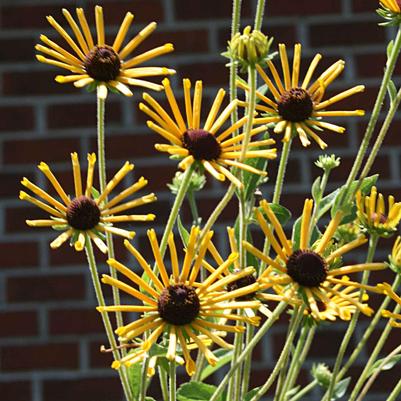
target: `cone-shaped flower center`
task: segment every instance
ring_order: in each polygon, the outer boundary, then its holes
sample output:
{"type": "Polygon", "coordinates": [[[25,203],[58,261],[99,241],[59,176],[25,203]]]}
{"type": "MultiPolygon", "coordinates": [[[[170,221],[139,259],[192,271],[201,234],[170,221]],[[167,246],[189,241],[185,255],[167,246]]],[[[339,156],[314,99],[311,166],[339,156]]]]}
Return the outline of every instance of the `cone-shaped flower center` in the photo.
{"type": "Polygon", "coordinates": [[[221,153],[221,147],[214,135],[204,130],[200,129],[188,129],[183,135],[183,145],[196,160],[205,160],[209,161],[218,159],[221,153]]]}
{"type": "Polygon", "coordinates": [[[296,250],[289,258],[287,262],[287,273],[294,281],[303,286],[308,287],[316,287],[326,280],[328,270],[327,264],[324,259],[318,254],[310,250],[296,250]]]}
{"type": "Polygon", "coordinates": [[[85,69],[88,75],[92,78],[98,81],[106,82],[114,80],[118,77],[121,65],[120,59],[117,53],[113,49],[112,47],[105,45],[101,46],[95,46],[87,55],[84,63],[85,69]]]}
{"type": "Polygon", "coordinates": [[[80,230],[89,230],[95,227],[99,223],[100,217],[100,210],[94,200],[82,195],[73,199],[69,205],[66,213],[68,224],[75,229],[80,230]]]}
{"type": "MultiPolygon", "coordinates": [[[[248,275],[246,276],[241,278],[235,281],[228,284],[227,287],[227,291],[231,292],[244,287],[254,284],[256,281],[255,277],[252,275],[248,275]]],[[[252,299],[254,297],[255,293],[253,292],[248,294],[247,294],[237,298],[239,301],[243,301],[252,299]]],[[[234,271],[234,274],[238,272],[240,271],[234,271]]]]}
{"type": "Polygon", "coordinates": [[[158,311],[160,316],[168,323],[175,325],[185,325],[190,323],[198,316],[200,309],[200,302],[195,290],[193,287],[182,284],[178,284],[164,288],[158,299],[158,311]]]}
{"type": "Polygon", "coordinates": [[[284,120],[294,122],[300,122],[305,120],[312,116],[313,108],[313,103],[311,97],[307,91],[301,88],[297,87],[298,88],[293,88],[287,91],[282,94],[278,103],[278,112],[284,120]]]}

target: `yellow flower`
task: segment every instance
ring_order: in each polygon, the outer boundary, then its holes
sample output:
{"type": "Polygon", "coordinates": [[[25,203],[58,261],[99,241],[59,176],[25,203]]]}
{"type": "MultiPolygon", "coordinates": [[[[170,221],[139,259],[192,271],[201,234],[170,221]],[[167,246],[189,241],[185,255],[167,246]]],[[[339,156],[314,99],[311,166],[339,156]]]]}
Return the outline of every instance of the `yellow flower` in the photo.
{"type": "Polygon", "coordinates": [[[401,202],[395,203],[394,196],[388,196],[388,209],[386,214],[386,210],[384,196],[380,193],[378,193],[376,187],[372,187],[371,192],[369,196],[363,196],[360,191],[356,194],[357,215],[361,224],[368,232],[377,234],[384,237],[389,237],[395,232],[401,219],[401,202]]]}
{"type": "MultiPolygon", "coordinates": [[[[397,322],[393,319],[401,320],[401,314],[395,312],[399,311],[399,306],[392,312],[391,312],[387,310],[383,310],[382,312],[382,316],[386,318],[390,318],[390,325],[394,327],[401,328],[401,322],[397,322]]],[[[377,285],[382,288],[384,293],[391,298],[399,305],[401,306],[401,297],[396,294],[388,283],[385,283],[377,285]]]]}
{"type": "Polygon", "coordinates": [[[134,165],[126,162],[110,181],[103,192],[98,196],[92,196],[96,192],[93,187],[93,179],[96,157],[94,153],[88,155],[88,169],[85,189],[83,191],[81,171],[77,153],[71,153],[75,192],[75,197],[71,198],[66,193],[46,163],[42,162],[37,166],[50,182],[62,201],[62,203],[24,177],[21,183],[41,199],[36,198],[21,190],[19,198],[32,203],[50,214],[50,219],[40,220],[25,220],[28,225],[34,227],[50,227],[64,232],[51,242],[50,247],[54,249],[59,247],[71,237],[70,243],[79,251],[83,250],[86,240],[91,239],[103,253],[107,253],[107,247],[103,241],[104,233],[108,232],[132,239],[136,233],[114,227],[114,223],[138,221],[152,221],[156,216],[152,214],[142,215],[114,215],[120,212],[148,203],[155,201],[156,197],[153,193],[122,204],[121,201],[146,186],[148,181],[142,177],[137,182],[106,202],[105,199],[127,174],[133,169],[134,165]]]}
{"type": "Polygon", "coordinates": [[[400,4],[399,1],[395,0],[380,0],[381,5],[382,5],[394,13],[399,13],[401,12],[400,8],[400,4]]]}
{"type": "MultiPolygon", "coordinates": [[[[193,342],[205,356],[210,365],[217,364],[217,358],[206,345],[203,337],[224,348],[232,348],[232,345],[223,340],[221,332],[239,332],[244,330],[244,326],[233,326],[225,324],[227,320],[259,323],[253,319],[225,312],[232,309],[257,308],[260,303],[255,301],[230,301],[230,300],[257,290],[258,283],[229,293],[224,289],[226,285],[238,279],[237,275],[222,276],[237,258],[238,254],[232,254],[202,282],[197,281],[207,248],[214,232],[209,232],[201,243],[197,254],[195,248],[200,229],[194,226],[191,230],[181,270],[180,268],[173,233],[169,238],[168,243],[171,259],[172,275],[169,276],[161,254],[155,231],[149,230],[148,235],[158,270],[158,274],[154,273],[142,255],[126,239],[124,243],[149,278],[149,283],[144,281],[141,277],[125,266],[114,259],[109,259],[108,263],[129,280],[138,286],[139,290],[107,275],[103,275],[102,282],[116,287],[143,303],[143,305],[122,305],[98,307],[99,312],[137,312],[143,314],[141,318],[117,329],[116,332],[124,342],[133,341],[146,332],[150,333],[138,347],[146,353],[164,332],[168,339],[167,359],[174,360],[178,352],[183,354],[188,374],[192,375],[195,370],[195,363],[191,357],[188,342],[193,342]]],[[[138,361],[129,354],[119,361],[115,361],[112,366],[117,368],[124,364],[129,366],[138,361]]]]}
{"type": "Polygon", "coordinates": [[[342,216],[339,212],[330,222],[321,238],[310,246],[309,242],[311,226],[311,214],[313,207],[313,201],[308,199],[305,202],[302,217],[299,246],[295,246],[286,236],[280,223],[266,200],[261,201],[260,205],[267,218],[268,222],[260,210],[256,208],[256,218],[261,228],[277,255],[274,260],[248,242],[244,241],[245,249],[267,264],[268,268],[262,273],[268,283],[272,284],[274,289],[282,299],[296,305],[306,305],[314,319],[319,320],[329,317],[320,306],[324,305],[326,309],[334,308],[340,317],[347,315],[346,310],[349,303],[355,306],[369,317],[373,311],[366,305],[356,300],[345,291],[339,291],[335,286],[339,284],[345,287],[359,288],[381,293],[383,292],[376,287],[368,286],[342,278],[336,277],[353,273],[370,270],[381,270],[386,268],[385,263],[367,263],[338,267],[341,256],[365,243],[367,239],[363,236],[334,250],[330,244],[334,234],[341,220],[342,216]],[[330,299],[334,296],[338,296],[346,303],[334,302],[330,299]]]}
{"type": "Polygon", "coordinates": [[[82,8],[77,8],[76,12],[80,27],[68,10],[64,9],[62,11],[75,36],[75,41],[66,31],[52,16],[46,17],[50,24],[68,44],[71,50],[67,50],[45,36],[41,34],[40,38],[44,45],[38,44],[34,48],[50,58],[40,55],[36,56],[39,61],[68,70],[72,75],[63,76],[59,75],[55,78],[57,82],[62,83],[74,82],[75,86],[79,88],[89,85],[96,85],[99,97],[106,98],[107,94],[107,88],[118,91],[127,96],[133,96],[128,85],[144,87],[154,90],[162,90],[162,86],[142,79],[144,77],[174,74],[174,70],[162,67],[137,67],[141,64],[160,55],[174,51],[173,45],[169,43],[140,54],[128,59],[127,58],[155,29],[157,25],[154,21],[148,25],[123,47],[123,43],[134,17],[132,13],[127,13],[111,46],[105,43],[105,35],[103,13],[102,7],[96,5],[95,9],[96,29],[97,38],[93,38],[82,8]]]}
{"type": "MultiPolygon", "coordinates": [[[[185,120],[180,111],[174,94],[170,85],[170,81],[166,78],[163,82],[167,99],[173,115],[169,115],[153,97],[146,93],[142,97],[149,104],[141,103],[139,108],[153,120],[147,122],[149,127],[171,143],[169,144],[156,144],[155,149],[183,158],[178,167],[185,170],[195,162],[201,163],[205,169],[217,179],[223,181],[227,178],[237,186],[241,188],[243,184],[226,167],[237,167],[255,174],[266,175],[266,173],[238,160],[241,154],[241,142],[244,137],[244,133],[228,139],[236,130],[241,128],[247,123],[247,117],[241,118],[238,122],[224,130],[220,129],[240,103],[236,100],[232,101],[218,116],[225,94],[223,89],[219,90],[208,114],[206,121],[201,128],[202,81],[196,81],[192,103],[191,98],[191,83],[189,79],[183,79],[186,116],[185,120]]],[[[259,147],[273,144],[275,140],[267,139],[250,143],[245,155],[245,159],[262,157],[269,159],[276,159],[276,149],[259,149],[259,147]]],[[[265,125],[251,130],[252,137],[266,130],[265,125]]]]}
{"type": "MultiPolygon", "coordinates": [[[[284,133],[283,141],[288,142],[293,135],[298,135],[303,146],[310,145],[309,137],[316,141],[323,150],[327,145],[315,132],[325,129],[340,133],[344,132],[346,128],[322,121],[322,118],[341,116],[364,116],[364,110],[342,111],[326,111],[326,108],[352,95],[365,90],[363,85],[356,86],[323,101],[327,87],[340,75],[344,68],[345,62],[341,60],[337,61],[318,77],[314,82],[310,84],[313,74],[322,56],[318,53],[312,61],[302,82],[299,81],[301,58],[301,44],[296,44],[294,48],[294,59],[291,73],[285,44],[279,44],[279,51],[284,80],[282,81],[275,66],[271,61],[266,61],[274,81],[272,81],[263,69],[258,64],[256,67],[260,75],[268,87],[273,99],[268,97],[257,91],[256,95],[261,101],[255,108],[265,113],[267,117],[259,119],[261,123],[274,123],[274,133],[284,133]]],[[[249,92],[249,86],[241,82],[237,82],[237,86],[249,92]]]]}
{"type": "Polygon", "coordinates": [[[399,235],[393,245],[392,252],[392,253],[389,257],[390,264],[393,269],[394,270],[399,273],[401,273],[401,238],[399,235]]]}

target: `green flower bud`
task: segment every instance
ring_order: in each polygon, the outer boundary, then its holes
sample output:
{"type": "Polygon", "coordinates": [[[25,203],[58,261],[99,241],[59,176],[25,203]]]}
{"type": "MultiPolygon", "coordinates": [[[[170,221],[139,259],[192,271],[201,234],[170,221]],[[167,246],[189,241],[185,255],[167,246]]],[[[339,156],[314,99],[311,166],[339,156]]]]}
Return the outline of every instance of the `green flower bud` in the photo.
{"type": "Polygon", "coordinates": [[[242,33],[237,33],[228,44],[228,51],[230,56],[243,67],[251,65],[261,64],[267,58],[271,41],[268,37],[258,30],[252,30],[251,26],[247,26],[242,33]]]}
{"type": "Polygon", "coordinates": [[[340,158],[338,158],[333,154],[331,155],[321,155],[315,163],[316,166],[324,170],[325,171],[329,171],[339,166],[340,164],[340,158]]]}
{"type": "MultiPolygon", "coordinates": [[[[204,175],[194,171],[191,176],[190,185],[189,183],[188,191],[190,192],[194,192],[199,191],[204,187],[206,180],[204,175]]],[[[184,172],[178,171],[177,171],[175,175],[171,184],[167,184],[167,185],[173,194],[177,194],[184,176],[184,172]]]]}
{"type": "Polygon", "coordinates": [[[319,363],[318,365],[314,364],[312,367],[311,375],[317,380],[319,385],[324,388],[328,388],[330,384],[332,376],[332,374],[328,368],[325,364],[319,363]]]}

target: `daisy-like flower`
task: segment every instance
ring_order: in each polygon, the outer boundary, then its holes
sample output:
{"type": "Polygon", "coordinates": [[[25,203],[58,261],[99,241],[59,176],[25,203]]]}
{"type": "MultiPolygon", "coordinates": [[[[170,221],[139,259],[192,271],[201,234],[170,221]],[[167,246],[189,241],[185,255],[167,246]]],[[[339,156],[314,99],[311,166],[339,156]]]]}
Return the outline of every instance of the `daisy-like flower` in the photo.
{"type": "Polygon", "coordinates": [[[389,10],[394,13],[401,13],[401,11],[400,7],[401,1],[399,0],[380,0],[380,4],[389,10]]]}
{"type": "Polygon", "coordinates": [[[333,296],[337,296],[356,307],[369,317],[373,311],[366,305],[360,302],[343,290],[339,291],[335,286],[339,284],[345,287],[350,286],[354,289],[366,289],[374,292],[383,293],[379,288],[365,285],[345,279],[336,277],[363,271],[386,269],[385,263],[366,263],[339,267],[340,257],[355,248],[365,243],[367,240],[363,235],[355,240],[336,249],[331,246],[331,241],[342,218],[341,212],[337,214],[330,222],[321,238],[309,247],[309,242],[311,226],[311,215],[313,207],[313,201],[308,199],[305,202],[302,217],[299,247],[295,248],[295,244],[288,240],[280,223],[266,200],[259,202],[263,213],[259,209],[255,210],[257,220],[264,234],[268,239],[277,256],[274,260],[245,240],[243,247],[268,265],[269,274],[266,279],[269,283],[273,284],[273,289],[286,300],[295,305],[304,304],[310,311],[314,319],[319,320],[327,318],[327,314],[322,312],[323,308],[318,306],[323,304],[326,308],[333,307],[340,317],[347,315],[345,311],[340,310],[346,306],[331,300],[333,296]],[[274,228],[274,233],[269,225],[274,228]]]}
{"type": "MultiPolygon", "coordinates": [[[[156,144],[155,149],[184,158],[179,164],[180,168],[185,170],[195,162],[201,163],[205,169],[217,179],[223,181],[227,178],[237,186],[241,188],[243,184],[239,180],[227,167],[237,167],[255,174],[266,175],[266,173],[238,160],[241,154],[241,142],[246,134],[243,133],[231,138],[234,131],[243,127],[247,121],[247,117],[241,118],[238,122],[223,131],[222,127],[239,104],[237,100],[232,101],[218,116],[226,92],[221,88],[216,96],[209,112],[205,123],[201,126],[202,81],[196,81],[192,102],[191,97],[191,83],[189,79],[184,79],[183,83],[185,103],[185,120],[181,113],[174,94],[170,85],[170,81],[166,78],[163,82],[167,99],[171,109],[172,115],[171,117],[153,97],[146,93],[142,96],[146,104],[141,102],[139,108],[153,120],[146,122],[150,128],[167,140],[171,144],[156,144]]],[[[260,157],[271,159],[276,158],[276,149],[262,149],[258,148],[274,144],[274,140],[268,139],[251,142],[245,154],[245,159],[260,157]]],[[[251,130],[251,137],[267,130],[264,125],[251,130]]]]}
{"type": "MultiPolygon", "coordinates": [[[[316,141],[323,150],[327,145],[316,132],[325,129],[340,133],[344,132],[345,128],[321,120],[326,117],[347,116],[364,116],[364,110],[342,111],[325,111],[328,107],[354,94],[364,91],[364,85],[356,86],[327,99],[323,100],[327,88],[340,74],[344,68],[345,62],[340,60],[333,64],[311,84],[311,80],[314,72],[322,56],[318,53],[312,61],[302,82],[299,80],[301,60],[301,44],[296,44],[294,48],[294,59],[291,73],[285,44],[278,44],[284,82],[282,80],[273,62],[269,60],[267,64],[273,78],[273,82],[263,69],[258,64],[256,67],[260,75],[268,87],[273,99],[268,97],[257,91],[256,95],[260,100],[255,109],[267,114],[264,118],[258,119],[262,123],[274,123],[274,133],[284,133],[283,141],[288,142],[293,135],[297,134],[303,146],[310,146],[310,138],[316,141]]],[[[241,82],[237,82],[238,86],[249,92],[249,86],[241,82]]]]}
{"type": "Polygon", "coordinates": [[[66,193],[57,179],[51,171],[47,164],[43,162],[38,165],[39,170],[43,173],[50,182],[61,199],[61,202],[25,178],[20,182],[42,200],[36,198],[21,190],[19,198],[25,200],[37,206],[50,214],[50,218],[42,220],[25,220],[28,225],[34,227],[51,227],[56,230],[64,231],[49,245],[53,249],[57,248],[69,239],[71,244],[78,252],[84,249],[86,239],[91,239],[103,253],[107,253],[107,247],[103,240],[105,232],[109,232],[127,238],[132,239],[136,233],[115,227],[113,223],[140,221],[154,221],[155,214],[139,215],[115,215],[121,212],[156,200],[156,196],[152,193],[125,203],[120,202],[147,185],[148,181],[142,177],[135,183],[106,202],[105,199],[127,174],[134,169],[134,165],[127,162],[122,167],[109,182],[102,193],[97,196],[93,186],[94,169],[97,156],[93,153],[87,155],[88,163],[87,176],[85,189],[83,190],[81,171],[77,153],[71,153],[75,192],[75,196],[71,199],[66,193]]]}
{"type": "MultiPolygon", "coordinates": [[[[239,256],[233,253],[211,274],[202,282],[197,281],[204,257],[214,232],[209,232],[201,243],[197,255],[195,247],[200,228],[192,227],[181,270],[173,234],[169,236],[168,244],[171,258],[172,276],[169,275],[160,252],[158,241],[154,230],[149,230],[148,235],[158,270],[158,274],[154,273],[142,255],[128,241],[124,241],[126,248],[130,251],[149,278],[151,283],[146,282],[131,270],[114,259],[110,259],[108,263],[139,288],[139,290],[130,285],[106,275],[102,279],[103,283],[116,287],[140,301],[143,305],[130,305],[98,307],[99,312],[137,312],[142,314],[141,318],[116,329],[116,332],[124,342],[135,341],[147,331],[150,333],[139,346],[141,351],[147,352],[164,333],[168,341],[167,359],[174,360],[178,352],[183,354],[188,374],[192,375],[196,369],[188,347],[189,342],[193,342],[205,356],[208,362],[213,366],[218,362],[216,357],[200,337],[205,337],[213,343],[225,348],[233,348],[222,337],[221,332],[236,332],[243,331],[244,327],[225,324],[227,320],[244,321],[257,324],[260,319],[253,319],[225,312],[235,309],[256,308],[260,305],[258,301],[230,301],[236,298],[258,289],[258,284],[254,284],[232,292],[225,291],[225,286],[241,277],[236,275],[222,276],[239,256]]],[[[137,361],[129,354],[122,359],[113,363],[113,367],[117,368],[123,364],[129,366],[137,361]]]]}
{"type": "Polygon", "coordinates": [[[359,190],[356,196],[357,216],[362,226],[370,233],[378,234],[383,237],[388,237],[395,233],[401,219],[401,202],[395,202],[394,196],[388,196],[388,204],[387,213],[386,210],[384,197],[381,193],[377,193],[377,189],[374,185],[371,190],[370,195],[363,196],[359,190]]]}
{"type": "Polygon", "coordinates": [[[73,74],[64,76],[60,75],[55,78],[58,83],[68,83],[73,82],[75,86],[79,88],[89,85],[97,85],[99,98],[107,98],[107,88],[117,91],[127,96],[133,96],[129,86],[138,86],[161,91],[163,86],[141,79],[145,77],[175,74],[174,70],[163,67],[138,67],[143,63],[158,56],[174,51],[173,45],[169,43],[129,58],[132,53],[156,28],[157,24],[153,22],[148,25],[127,43],[123,45],[128,31],[134,18],[134,14],[127,12],[112,45],[105,44],[105,34],[103,12],[102,6],[95,6],[96,38],[93,38],[86,18],[82,8],[77,8],[76,13],[79,25],[68,10],[64,9],[62,11],[75,37],[75,41],[66,31],[51,15],[47,17],[48,22],[56,30],[69,46],[68,51],[44,35],[39,36],[44,45],[37,44],[35,48],[44,55],[36,55],[37,59],[41,62],[59,67],[69,71],[73,74]]]}

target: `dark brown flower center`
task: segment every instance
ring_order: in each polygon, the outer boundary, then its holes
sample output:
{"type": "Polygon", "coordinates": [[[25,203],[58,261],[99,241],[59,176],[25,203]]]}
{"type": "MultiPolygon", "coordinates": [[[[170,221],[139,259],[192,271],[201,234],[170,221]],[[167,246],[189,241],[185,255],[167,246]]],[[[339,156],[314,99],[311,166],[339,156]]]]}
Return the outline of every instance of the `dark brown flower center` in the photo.
{"type": "Polygon", "coordinates": [[[87,73],[90,77],[98,81],[106,82],[114,80],[118,77],[120,71],[121,63],[120,59],[118,55],[113,49],[112,47],[105,45],[100,46],[95,46],[88,54],[84,62],[84,66],[87,73]]]}
{"type": "Polygon", "coordinates": [[[100,210],[94,200],[83,195],[73,199],[67,209],[66,215],[68,224],[73,228],[79,230],[89,230],[95,227],[99,223],[100,219],[100,210]]]}
{"type": "MultiPolygon", "coordinates": [[[[227,291],[231,292],[244,287],[254,284],[256,281],[255,277],[252,275],[248,275],[246,276],[241,278],[235,281],[228,284],[227,287],[227,291]]],[[[247,294],[237,298],[237,300],[242,301],[244,301],[249,300],[253,298],[255,294],[254,292],[247,294]]],[[[234,275],[235,274],[239,272],[239,270],[234,271],[234,275]]]]}
{"type": "Polygon", "coordinates": [[[214,135],[204,130],[200,129],[188,129],[183,135],[183,145],[196,160],[205,160],[209,161],[218,159],[221,153],[221,147],[214,135]]]}
{"type": "Polygon", "coordinates": [[[158,301],[158,311],[160,316],[168,323],[175,325],[185,325],[190,323],[198,316],[200,309],[200,302],[195,290],[193,287],[182,284],[174,285],[165,288],[160,295],[158,301]]]}
{"type": "Polygon", "coordinates": [[[316,287],[326,280],[328,270],[327,263],[320,255],[310,250],[296,250],[289,258],[287,262],[287,273],[294,281],[303,286],[308,287],[316,287]]]}
{"type": "Polygon", "coordinates": [[[278,103],[278,112],[282,118],[286,121],[297,122],[303,121],[311,117],[313,110],[313,103],[311,97],[307,91],[301,88],[297,87],[289,90],[282,94],[280,99],[278,103]]]}

